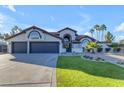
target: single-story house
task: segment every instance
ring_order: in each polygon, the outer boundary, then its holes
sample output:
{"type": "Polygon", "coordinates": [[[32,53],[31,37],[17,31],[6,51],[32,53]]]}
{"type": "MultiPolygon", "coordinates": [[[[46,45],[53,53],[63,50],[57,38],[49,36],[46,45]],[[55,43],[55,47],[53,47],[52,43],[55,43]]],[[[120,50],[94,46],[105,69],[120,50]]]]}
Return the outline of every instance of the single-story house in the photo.
{"type": "Polygon", "coordinates": [[[6,39],[8,48],[8,52],[11,53],[25,53],[29,54],[30,53],[60,53],[73,52],[80,53],[82,52],[82,48],[86,46],[86,44],[90,41],[95,41],[95,39],[86,35],[78,35],[76,30],[72,29],[68,27],[67,27],[56,32],[49,32],[36,26],[32,26],[28,28],[27,28],[20,32],[14,35],[7,38],[6,39]]]}

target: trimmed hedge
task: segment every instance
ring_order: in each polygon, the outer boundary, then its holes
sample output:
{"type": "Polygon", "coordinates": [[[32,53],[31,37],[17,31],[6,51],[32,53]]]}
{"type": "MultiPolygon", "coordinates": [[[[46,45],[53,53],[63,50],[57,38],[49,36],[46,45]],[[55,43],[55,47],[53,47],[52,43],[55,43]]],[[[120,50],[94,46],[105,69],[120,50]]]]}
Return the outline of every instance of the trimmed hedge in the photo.
{"type": "Polygon", "coordinates": [[[105,51],[108,52],[112,49],[110,48],[105,48],[105,51]]]}
{"type": "Polygon", "coordinates": [[[121,48],[117,47],[119,48],[115,48],[114,47],[113,52],[120,52],[121,48]]]}
{"type": "Polygon", "coordinates": [[[103,48],[97,48],[97,52],[102,52],[103,50],[103,48]]]}

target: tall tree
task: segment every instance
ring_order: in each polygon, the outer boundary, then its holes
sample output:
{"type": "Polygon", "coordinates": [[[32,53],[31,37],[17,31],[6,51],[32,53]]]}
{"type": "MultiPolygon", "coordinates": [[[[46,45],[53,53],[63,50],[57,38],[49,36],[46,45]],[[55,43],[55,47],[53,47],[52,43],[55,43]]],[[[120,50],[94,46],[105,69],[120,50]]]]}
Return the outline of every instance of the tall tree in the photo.
{"type": "Polygon", "coordinates": [[[11,30],[10,34],[13,35],[17,33],[22,31],[22,29],[15,25],[11,30]]]}
{"type": "Polygon", "coordinates": [[[106,25],[104,24],[101,25],[101,30],[102,34],[101,39],[103,42],[105,39],[105,34],[104,34],[107,29],[106,25]]]}
{"type": "Polygon", "coordinates": [[[100,25],[96,24],[94,27],[95,31],[96,31],[97,37],[96,37],[98,41],[99,39],[99,35],[100,29],[100,25]]]}
{"type": "Polygon", "coordinates": [[[106,42],[111,43],[112,43],[115,38],[115,36],[113,36],[110,32],[107,32],[106,36],[105,34],[105,38],[106,42]]]}
{"type": "Polygon", "coordinates": [[[90,29],[91,36],[93,37],[94,29],[90,29]]]}
{"type": "Polygon", "coordinates": [[[0,39],[4,39],[4,36],[1,32],[0,35],[0,39]]]}
{"type": "Polygon", "coordinates": [[[4,33],[4,35],[3,33],[4,39],[9,37],[10,35],[8,33],[4,33]]]}

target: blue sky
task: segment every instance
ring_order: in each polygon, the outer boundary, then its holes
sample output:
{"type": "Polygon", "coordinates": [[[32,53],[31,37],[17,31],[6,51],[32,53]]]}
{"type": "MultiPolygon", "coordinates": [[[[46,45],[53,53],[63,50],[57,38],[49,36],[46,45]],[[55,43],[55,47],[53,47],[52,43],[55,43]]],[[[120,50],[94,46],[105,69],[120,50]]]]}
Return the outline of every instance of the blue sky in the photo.
{"type": "Polygon", "coordinates": [[[116,37],[116,41],[124,38],[124,14],[123,9],[124,11],[124,6],[85,6],[87,5],[80,6],[76,5],[72,6],[67,6],[63,5],[59,6],[49,6],[43,5],[39,6],[33,5],[31,6],[0,6],[0,30],[2,33],[9,32],[13,26],[13,25],[17,25],[22,28],[25,28],[29,26],[34,25],[38,26],[49,31],[57,31],[65,27],[70,27],[78,31],[79,34],[89,34],[88,32],[90,28],[91,28],[96,24],[106,24],[107,28],[108,26],[107,30],[113,33],[116,37]]]}

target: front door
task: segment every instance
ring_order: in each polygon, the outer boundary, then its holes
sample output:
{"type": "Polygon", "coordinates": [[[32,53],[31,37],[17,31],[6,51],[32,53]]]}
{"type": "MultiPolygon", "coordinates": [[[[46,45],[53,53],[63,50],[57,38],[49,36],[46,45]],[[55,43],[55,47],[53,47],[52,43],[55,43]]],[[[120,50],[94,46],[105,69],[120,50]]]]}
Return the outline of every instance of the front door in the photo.
{"type": "Polygon", "coordinates": [[[66,48],[66,52],[71,52],[71,45],[70,43],[68,48],[66,48]]]}

